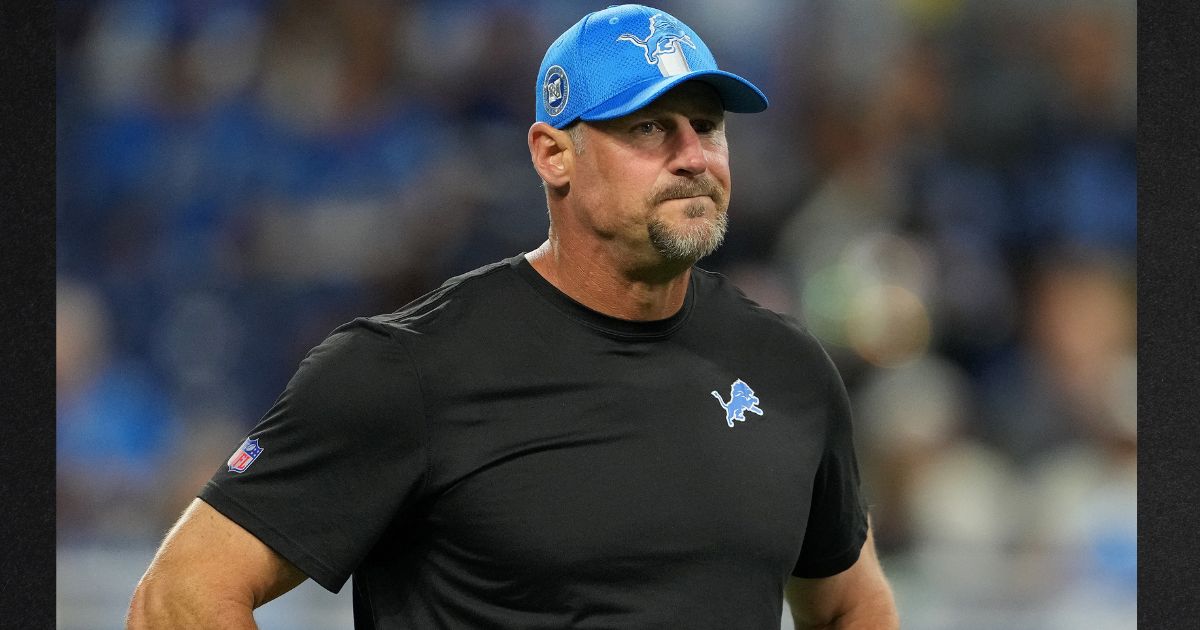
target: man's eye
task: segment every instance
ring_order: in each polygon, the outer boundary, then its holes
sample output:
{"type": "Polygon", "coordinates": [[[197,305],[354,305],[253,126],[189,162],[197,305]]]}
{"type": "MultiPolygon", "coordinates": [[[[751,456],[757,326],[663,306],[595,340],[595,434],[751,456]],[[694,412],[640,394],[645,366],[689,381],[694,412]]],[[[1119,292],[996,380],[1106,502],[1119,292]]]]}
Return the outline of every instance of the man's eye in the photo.
{"type": "Polygon", "coordinates": [[[705,120],[700,120],[692,122],[692,127],[697,133],[702,134],[710,133],[716,129],[716,125],[714,122],[705,120]]]}
{"type": "Polygon", "coordinates": [[[635,125],[635,130],[638,134],[645,135],[651,135],[659,129],[658,123],[650,122],[643,122],[635,125]]]}

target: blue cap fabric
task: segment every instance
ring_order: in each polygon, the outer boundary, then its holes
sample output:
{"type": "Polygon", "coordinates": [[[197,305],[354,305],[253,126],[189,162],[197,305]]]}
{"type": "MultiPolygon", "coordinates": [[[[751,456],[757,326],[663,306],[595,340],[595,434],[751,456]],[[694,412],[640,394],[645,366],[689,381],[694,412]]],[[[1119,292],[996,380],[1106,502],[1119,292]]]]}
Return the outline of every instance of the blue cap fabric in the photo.
{"type": "Polygon", "coordinates": [[[640,5],[626,4],[588,14],[551,44],[542,62],[536,86],[536,120],[561,128],[577,120],[602,120],[620,117],[643,107],[676,85],[695,78],[709,84],[717,90],[727,111],[745,113],[762,112],[769,104],[762,91],[742,77],[720,70],[707,46],[693,30],[666,12],[640,5]]]}

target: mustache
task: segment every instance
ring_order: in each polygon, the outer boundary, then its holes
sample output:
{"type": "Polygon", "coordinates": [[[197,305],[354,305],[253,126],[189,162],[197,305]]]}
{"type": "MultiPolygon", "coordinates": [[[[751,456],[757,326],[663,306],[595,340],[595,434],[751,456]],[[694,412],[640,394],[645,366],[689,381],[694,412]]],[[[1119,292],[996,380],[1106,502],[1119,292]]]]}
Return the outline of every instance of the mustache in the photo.
{"type": "Polygon", "coordinates": [[[720,185],[711,176],[693,179],[681,179],[673,181],[662,189],[654,193],[650,199],[652,205],[671,199],[700,196],[708,196],[714,199],[719,205],[724,199],[724,192],[720,185]]]}

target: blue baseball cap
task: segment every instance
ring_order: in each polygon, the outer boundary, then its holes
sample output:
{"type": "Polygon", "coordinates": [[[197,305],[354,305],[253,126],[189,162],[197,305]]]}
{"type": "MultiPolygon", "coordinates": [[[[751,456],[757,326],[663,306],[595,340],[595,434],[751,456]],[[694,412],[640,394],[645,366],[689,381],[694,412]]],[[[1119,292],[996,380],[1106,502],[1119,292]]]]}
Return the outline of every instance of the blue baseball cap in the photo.
{"type": "Polygon", "coordinates": [[[695,79],[705,82],[716,89],[727,111],[745,113],[762,112],[769,103],[762,91],[744,78],[719,69],[710,50],[693,30],[666,12],[641,5],[625,4],[588,14],[556,39],[549,47],[542,62],[536,87],[536,119],[560,129],[579,119],[587,121],[617,118],[641,108],[682,82],[695,79]]]}

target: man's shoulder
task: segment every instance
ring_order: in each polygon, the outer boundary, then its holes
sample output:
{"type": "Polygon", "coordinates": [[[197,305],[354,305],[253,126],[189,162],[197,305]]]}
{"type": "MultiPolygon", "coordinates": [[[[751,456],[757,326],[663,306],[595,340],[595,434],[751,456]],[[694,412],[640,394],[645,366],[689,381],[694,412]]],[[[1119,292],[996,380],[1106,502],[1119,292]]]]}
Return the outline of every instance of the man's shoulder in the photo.
{"type": "Polygon", "coordinates": [[[412,333],[425,334],[432,333],[444,327],[462,323],[466,319],[487,317],[487,303],[493,303],[499,297],[512,295],[511,289],[514,276],[512,270],[519,256],[498,261],[450,278],[438,287],[392,312],[358,319],[368,324],[395,333],[412,333]]]}
{"type": "MultiPolygon", "coordinates": [[[[715,347],[728,356],[749,357],[757,366],[769,366],[768,371],[794,375],[836,374],[836,368],[824,346],[815,334],[796,317],[765,307],[749,297],[730,279],[722,274],[698,269],[696,289],[700,296],[696,316],[698,326],[692,333],[694,339],[708,347],[715,347]]],[[[826,382],[823,378],[812,382],[826,382]]]]}
{"type": "Polygon", "coordinates": [[[748,296],[724,274],[695,267],[695,275],[698,292],[704,296],[705,308],[713,310],[726,325],[800,338],[812,341],[812,335],[802,323],[792,315],[776,311],[762,305],[748,296]]]}

